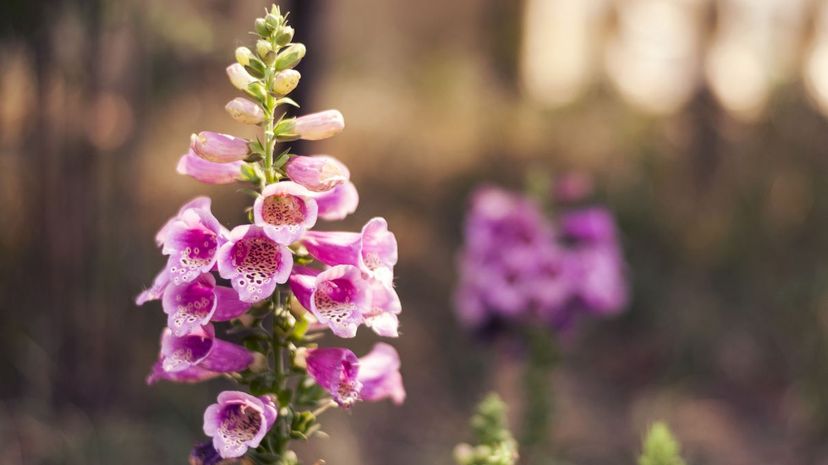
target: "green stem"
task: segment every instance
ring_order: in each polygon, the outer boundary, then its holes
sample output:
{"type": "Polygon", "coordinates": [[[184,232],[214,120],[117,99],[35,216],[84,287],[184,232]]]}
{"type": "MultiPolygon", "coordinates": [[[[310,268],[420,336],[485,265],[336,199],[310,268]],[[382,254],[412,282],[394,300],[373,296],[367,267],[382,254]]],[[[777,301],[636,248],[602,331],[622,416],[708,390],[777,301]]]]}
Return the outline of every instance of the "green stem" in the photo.
{"type": "Polygon", "coordinates": [[[274,182],[273,167],[273,155],[275,142],[274,129],[274,108],[269,104],[266,113],[266,120],[264,129],[265,143],[264,149],[265,151],[265,164],[264,168],[266,185],[274,182]]]}
{"type": "Polygon", "coordinates": [[[528,328],[525,340],[529,341],[528,354],[523,382],[524,386],[526,403],[524,410],[521,443],[522,455],[526,456],[526,464],[535,465],[549,462],[547,455],[551,453],[549,442],[553,404],[552,384],[550,378],[552,372],[557,363],[558,359],[554,338],[547,328],[528,328]]]}

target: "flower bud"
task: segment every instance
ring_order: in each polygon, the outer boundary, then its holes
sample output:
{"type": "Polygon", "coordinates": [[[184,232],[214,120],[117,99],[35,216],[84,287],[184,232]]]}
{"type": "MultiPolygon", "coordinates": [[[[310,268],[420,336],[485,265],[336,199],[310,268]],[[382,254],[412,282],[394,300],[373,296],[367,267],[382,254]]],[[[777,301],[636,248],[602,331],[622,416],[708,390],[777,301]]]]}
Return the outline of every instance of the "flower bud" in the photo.
{"type": "Polygon", "coordinates": [[[327,191],[349,180],[350,173],[346,166],[334,158],[326,155],[316,155],[314,156],[294,156],[286,163],[285,168],[286,173],[291,180],[303,186],[313,192],[322,192],[327,191]]]}
{"type": "Polygon", "coordinates": [[[249,152],[248,144],[247,140],[230,135],[207,131],[203,131],[196,135],[191,136],[191,147],[195,154],[206,160],[218,163],[226,163],[238,161],[245,159],[249,152]]]}
{"type": "Polygon", "coordinates": [[[243,66],[250,66],[250,61],[253,56],[251,50],[246,47],[238,47],[235,51],[235,57],[237,62],[243,66]]]}
{"type": "Polygon", "coordinates": [[[290,26],[286,25],[276,31],[274,35],[274,39],[277,45],[284,46],[288,44],[293,39],[294,33],[294,29],[290,26]]]}
{"type": "Polygon", "coordinates": [[[286,95],[293,91],[298,85],[301,75],[297,70],[290,69],[279,72],[275,75],[273,83],[273,91],[282,95],[286,95]]]}
{"type": "Polygon", "coordinates": [[[272,13],[268,13],[265,18],[265,21],[270,30],[275,30],[279,28],[283,23],[283,18],[272,13]]]}
{"type": "Polygon", "coordinates": [[[342,131],[345,126],[343,115],[337,110],[328,110],[307,115],[296,118],[292,131],[298,138],[306,140],[320,140],[328,138],[342,131]]]}
{"type": "Polygon", "coordinates": [[[251,124],[253,125],[261,123],[265,118],[265,114],[259,105],[247,99],[241,97],[237,97],[226,104],[225,108],[232,118],[238,122],[245,124],[251,124]]]}
{"type": "Polygon", "coordinates": [[[233,86],[240,90],[248,90],[249,85],[257,81],[256,79],[247,72],[242,64],[238,63],[234,63],[226,69],[227,74],[233,86]]]}
{"type": "Polygon", "coordinates": [[[255,32],[261,36],[268,36],[269,32],[267,24],[264,18],[256,18],[254,25],[255,32]]]}
{"type": "Polygon", "coordinates": [[[273,52],[272,46],[268,41],[259,39],[256,44],[256,49],[259,56],[264,60],[268,55],[273,52]]]}
{"type": "Polygon", "coordinates": [[[304,45],[300,43],[295,43],[287,47],[278,55],[274,64],[277,70],[283,70],[295,67],[299,63],[306,53],[306,49],[304,45]]]}

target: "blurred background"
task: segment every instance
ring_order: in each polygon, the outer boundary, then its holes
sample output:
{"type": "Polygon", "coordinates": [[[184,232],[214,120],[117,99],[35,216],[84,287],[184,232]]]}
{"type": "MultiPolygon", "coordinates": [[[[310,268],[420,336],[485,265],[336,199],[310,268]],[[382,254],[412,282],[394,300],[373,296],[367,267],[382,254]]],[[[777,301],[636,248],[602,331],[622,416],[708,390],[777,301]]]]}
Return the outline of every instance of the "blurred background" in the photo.
{"type": "MultiPolygon", "coordinates": [[[[585,321],[563,341],[563,364],[553,377],[555,427],[550,441],[558,456],[576,464],[632,464],[645,426],[659,417],[671,424],[692,464],[828,464],[828,2],[813,0],[339,0],[296,0],[283,3],[308,51],[298,98],[306,112],[338,107],[345,114],[348,130],[330,141],[293,146],[301,153],[330,153],[347,163],[362,197],[358,212],[336,228],[356,229],[371,216],[386,215],[401,245],[397,284],[404,306],[399,347],[409,397],[404,407],[371,403],[327,414],[323,422],[331,436],[300,447],[308,463],[323,456],[333,465],[450,464],[452,445],[467,438],[466,422],[475,402],[491,387],[502,391],[517,416],[521,403],[516,362],[493,347],[476,341],[456,325],[450,299],[466,195],[483,180],[520,190],[526,171],[574,172],[592,179],[598,196],[618,214],[631,273],[634,300],[626,313],[609,321],[585,321]]],[[[187,150],[189,133],[205,130],[251,135],[226,115],[222,106],[237,94],[223,75],[237,45],[248,44],[252,21],[270,2],[246,0],[4,0],[0,12],[0,464],[180,464],[201,434],[201,412],[223,386],[219,381],[196,386],[143,384],[165,319],[158,304],[136,309],[132,300],[164,263],[153,242],[154,231],[188,199],[205,192],[214,198],[214,212],[224,224],[240,223],[247,197],[229,186],[207,187],[175,173],[176,159],[187,150]]],[[[352,346],[364,354],[376,338],[362,330],[352,346]]]]}

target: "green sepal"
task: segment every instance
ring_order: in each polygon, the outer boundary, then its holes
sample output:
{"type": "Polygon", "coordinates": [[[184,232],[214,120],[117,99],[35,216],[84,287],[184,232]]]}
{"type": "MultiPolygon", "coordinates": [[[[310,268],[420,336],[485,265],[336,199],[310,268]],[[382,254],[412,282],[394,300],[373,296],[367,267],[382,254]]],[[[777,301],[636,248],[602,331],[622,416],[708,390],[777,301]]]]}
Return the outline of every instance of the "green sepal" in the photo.
{"type": "Polygon", "coordinates": [[[280,154],[276,158],[273,163],[273,167],[276,169],[281,169],[287,162],[290,158],[291,154],[290,153],[290,147],[280,154]]]}
{"type": "Polygon", "coordinates": [[[246,68],[252,76],[259,78],[263,78],[266,72],[267,67],[261,60],[255,57],[249,57],[249,62],[246,68]]]}
{"type": "Polygon", "coordinates": [[[264,173],[261,170],[261,166],[257,163],[246,163],[241,166],[240,173],[241,171],[242,180],[256,184],[264,177],[264,173]]]}
{"type": "Polygon", "coordinates": [[[292,99],[288,97],[281,97],[280,99],[276,100],[275,104],[278,106],[278,105],[287,104],[293,106],[300,109],[300,105],[292,99]]]}
{"type": "Polygon", "coordinates": [[[267,96],[267,93],[262,83],[257,81],[251,83],[245,91],[248,95],[256,99],[261,102],[264,102],[267,96]]]}

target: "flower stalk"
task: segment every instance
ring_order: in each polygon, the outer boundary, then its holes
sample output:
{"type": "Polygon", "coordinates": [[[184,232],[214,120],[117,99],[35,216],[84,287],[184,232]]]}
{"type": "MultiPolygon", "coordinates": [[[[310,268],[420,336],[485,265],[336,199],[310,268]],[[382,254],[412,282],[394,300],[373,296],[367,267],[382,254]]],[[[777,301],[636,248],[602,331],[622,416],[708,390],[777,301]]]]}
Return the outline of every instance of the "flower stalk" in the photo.
{"type": "Polygon", "coordinates": [[[325,237],[362,237],[360,233],[340,232],[309,234],[318,220],[338,220],[355,210],[359,199],[347,168],[333,157],[295,155],[288,148],[277,155],[277,143],[300,139],[318,140],[333,136],[344,128],[344,119],[336,109],[299,117],[288,117],[283,106],[300,106],[287,95],[299,84],[300,73],[294,70],[306,53],[304,45],[292,42],[293,30],[276,5],[255,21],[255,52],[244,46],[235,51],[236,62],[227,68],[228,79],[248,98],[237,97],[224,107],[235,121],[261,127],[261,139],[249,140],[204,130],[191,138],[190,150],[179,160],[178,171],[210,185],[247,181],[256,200],[248,212],[249,223],[227,229],[212,215],[210,198],[200,197],[186,204],[158,233],[156,240],[169,261],[148,289],[138,295],[137,304],[160,299],[170,326],[162,332],[162,349],[147,381],[202,382],[223,375],[237,382],[244,391],[223,391],[204,414],[204,431],[212,440],[194,448],[190,463],[203,464],[244,457],[260,465],[294,465],[300,463],[289,444],[323,433],[317,417],[335,405],[347,409],[355,402],[388,399],[400,404],[405,396],[396,349],[382,342],[361,359],[347,349],[317,346],[321,330],[328,330],[341,337],[352,338],[363,324],[381,336],[396,337],[401,304],[393,286],[393,270],[397,257],[397,242],[383,218],[372,219],[362,232],[375,241],[355,241],[342,247],[325,241],[325,237]],[[325,260],[308,253],[308,241],[314,242],[314,253],[325,260]]]}

